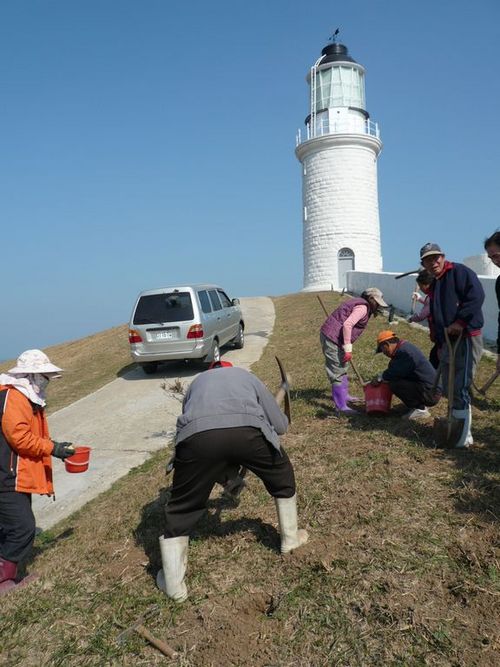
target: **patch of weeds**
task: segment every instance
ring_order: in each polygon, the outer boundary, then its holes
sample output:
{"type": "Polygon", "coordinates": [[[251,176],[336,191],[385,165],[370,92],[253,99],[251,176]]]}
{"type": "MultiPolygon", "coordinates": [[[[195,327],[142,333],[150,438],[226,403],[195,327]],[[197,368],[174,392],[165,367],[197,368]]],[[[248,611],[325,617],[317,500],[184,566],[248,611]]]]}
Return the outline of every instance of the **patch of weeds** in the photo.
{"type": "MultiPolygon", "coordinates": [[[[116,639],[122,631],[115,626],[110,620],[104,620],[86,639],[83,653],[97,656],[103,660],[109,660],[115,657],[121,652],[116,643],[116,639]]],[[[138,638],[132,631],[129,636],[130,640],[139,646],[138,638]]]]}
{"type": "Polygon", "coordinates": [[[450,636],[450,631],[443,625],[439,625],[437,629],[432,631],[428,631],[428,637],[437,650],[441,653],[448,654],[452,646],[452,640],[450,636]]]}

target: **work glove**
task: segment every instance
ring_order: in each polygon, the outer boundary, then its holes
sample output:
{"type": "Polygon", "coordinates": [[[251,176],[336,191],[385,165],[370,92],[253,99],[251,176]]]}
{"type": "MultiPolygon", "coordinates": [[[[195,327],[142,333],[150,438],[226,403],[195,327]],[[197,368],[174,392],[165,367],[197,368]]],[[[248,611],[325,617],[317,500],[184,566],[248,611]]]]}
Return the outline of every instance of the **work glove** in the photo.
{"type": "Polygon", "coordinates": [[[352,344],[350,343],[345,343],[343,347],[343,351],[344,355],[343,360],[344,363],[348,363],[352,358],[352,344]]]}
{"type": "Polygon", "coordinates": [[[53,446],[52,456],[59,458],[63,460],[71,456],[75,453],[75,446],[70,442],[57,442],[53,441],[53,446]]]}

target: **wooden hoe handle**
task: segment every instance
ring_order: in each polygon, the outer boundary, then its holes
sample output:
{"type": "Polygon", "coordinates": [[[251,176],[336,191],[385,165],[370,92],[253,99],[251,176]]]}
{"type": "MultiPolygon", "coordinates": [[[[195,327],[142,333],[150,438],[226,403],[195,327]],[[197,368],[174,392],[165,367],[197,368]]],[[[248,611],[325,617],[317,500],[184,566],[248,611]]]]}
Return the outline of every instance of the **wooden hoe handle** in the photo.
{"type": "Polygon", "coordinates": [[[142,625],[138,625],[135,629],[138,634],[139,634],[151,644],[159,650],[166,656],[172,658],[178,657],[178,653],[169,646],[164,642],[154,637],[151,633],[146,627],[142,625]]]}

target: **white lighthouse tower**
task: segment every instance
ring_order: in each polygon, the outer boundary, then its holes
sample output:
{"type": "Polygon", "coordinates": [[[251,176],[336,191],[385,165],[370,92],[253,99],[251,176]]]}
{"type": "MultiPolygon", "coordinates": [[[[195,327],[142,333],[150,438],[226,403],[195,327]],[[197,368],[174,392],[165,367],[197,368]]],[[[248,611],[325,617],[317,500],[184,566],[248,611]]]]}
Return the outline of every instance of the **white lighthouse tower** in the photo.
{"type": "Polygon", "coordinates": [[[370,120],[365,107],[364,68],[353,60],[344,45],[335,41],[323,49],[321,56],[310,70],[307,79],[310,86],[310,113],[305,121],[305,136],[298,130],[296,156],[302,162],[304,291],[341,290],[345,285],[345,274],[347,270],[382,271],[382,265],[377,180],[377,159],[382,147],[378,126],[370,120]]]}

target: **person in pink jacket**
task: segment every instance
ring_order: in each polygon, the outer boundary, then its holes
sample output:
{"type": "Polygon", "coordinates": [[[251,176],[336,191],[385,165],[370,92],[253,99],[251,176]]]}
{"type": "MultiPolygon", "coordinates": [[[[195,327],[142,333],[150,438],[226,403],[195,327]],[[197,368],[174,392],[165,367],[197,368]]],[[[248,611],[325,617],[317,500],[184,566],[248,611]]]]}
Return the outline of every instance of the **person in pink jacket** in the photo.
{"type": "Polygon", "coordinates": [[[381,309],[388,308],[388,304],[384,301],[382,292],[378,288],[369,287],[359,297],[355,297],[343,302],[337,309],[332,312],[321,327],[320,336],[320,341],[325,360],[325,367],[328,378],[332,386],[332,400],[336,409],[343,413],[354,413],[347,403],[354,400],[349,394],[348,389],[347,364],[351,361],[353,354],[353,344],[365,329],[371,316],[375,316],[381,309]]]}

